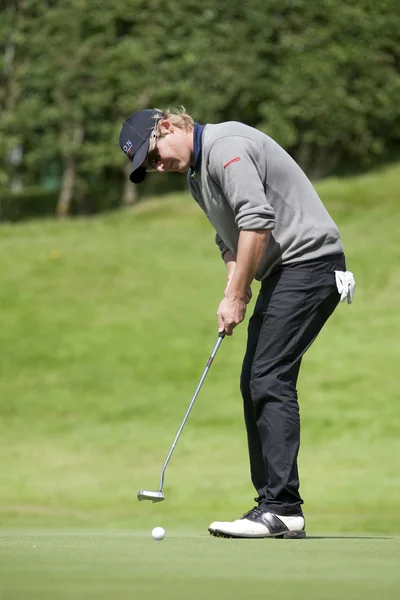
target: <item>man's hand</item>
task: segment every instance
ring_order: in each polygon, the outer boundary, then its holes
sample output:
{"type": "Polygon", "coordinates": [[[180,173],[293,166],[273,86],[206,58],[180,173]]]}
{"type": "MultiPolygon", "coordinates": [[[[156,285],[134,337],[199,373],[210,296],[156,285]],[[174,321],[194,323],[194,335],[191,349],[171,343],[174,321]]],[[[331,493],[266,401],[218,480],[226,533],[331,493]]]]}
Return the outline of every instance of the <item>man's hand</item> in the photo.
{"type": "Polygon", "coordinates": [[[228,293],[221,302],[217,312],[219,332],[225,331],[226,335],[231,336],[235,327],[244,320],[246,312],[247,303],[250,301],[250,297],[247,301],[248,296],[244,297],[238,297],[230,295],[228,293]]]}
{"type": "Polygon", "coordinates": [[[229,294],[229,287],[235,270],[236,262],[230,262],[229,266],[227,283],[224,292],[224,297],[219,306],[217,313],[219,331],[225,331],[226,335],[232,335],[233,328],[245,319],[246,306],[250,301],[252,297],[252,291],[250,285],[247,288],[244,299],[233,296],[229,294]]]}

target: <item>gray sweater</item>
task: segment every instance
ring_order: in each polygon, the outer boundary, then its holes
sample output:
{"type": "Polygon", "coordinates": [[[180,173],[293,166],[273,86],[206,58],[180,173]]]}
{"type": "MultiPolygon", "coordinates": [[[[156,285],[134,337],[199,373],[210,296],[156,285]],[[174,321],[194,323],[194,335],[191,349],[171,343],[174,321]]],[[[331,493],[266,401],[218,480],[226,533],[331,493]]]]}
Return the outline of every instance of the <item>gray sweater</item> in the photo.
{"type": "Polygon", "coordinates": [[[271,238],[264,258],[256,274],[256,280],[263,280],[282,266],[311,260],[343,252],[338,229],[325,208],[309,179],[289,154],[272,139],[255,128],[236,122],[226,122],[220,124],[206,125],[202,139],[202,157],[200,170],[187,176],[190,190],[216,231],[216,240],[222,255],[229,249],[236,257],[240,230],[253,230],[260,229],[271,230],[271,238]]]}

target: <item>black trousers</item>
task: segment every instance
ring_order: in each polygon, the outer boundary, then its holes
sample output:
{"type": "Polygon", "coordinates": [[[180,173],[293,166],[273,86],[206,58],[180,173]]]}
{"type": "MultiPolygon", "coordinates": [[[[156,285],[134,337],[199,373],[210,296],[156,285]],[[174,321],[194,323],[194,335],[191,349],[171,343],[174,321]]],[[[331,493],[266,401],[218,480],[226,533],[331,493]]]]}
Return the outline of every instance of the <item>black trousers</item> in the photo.
{"type": "Polygon", "coordinates": [[[301,515],[303,502],[299,493],[299,479],[297,462],[300,440],[300,419],[296,386],[302,358],[339,302],[334,275],[335,270],[346,271],[344,254],[340,254],[309,262],[284,267],[277,273],[263,281],[253,314],[249,321],[247,347],[241,374],[241,389],[244,405],[244,413],[247,432],[252,482],[258,493],[256,500],[261,508],[280,515],[301,515]]]}

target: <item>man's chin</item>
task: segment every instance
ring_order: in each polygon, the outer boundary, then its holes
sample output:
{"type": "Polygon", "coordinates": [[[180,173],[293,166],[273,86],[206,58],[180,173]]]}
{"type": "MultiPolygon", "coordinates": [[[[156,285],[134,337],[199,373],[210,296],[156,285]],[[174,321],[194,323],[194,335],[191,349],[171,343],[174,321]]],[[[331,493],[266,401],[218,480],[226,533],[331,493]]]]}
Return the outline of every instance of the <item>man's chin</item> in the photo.
{"type": "Polygon", "coordinates": [[[188,164],[183,161],[178,160],[174,160],[171,165],[171,171],[183,174],[185,173],[189,170],[190,166],[189,164],[188,164]]]}

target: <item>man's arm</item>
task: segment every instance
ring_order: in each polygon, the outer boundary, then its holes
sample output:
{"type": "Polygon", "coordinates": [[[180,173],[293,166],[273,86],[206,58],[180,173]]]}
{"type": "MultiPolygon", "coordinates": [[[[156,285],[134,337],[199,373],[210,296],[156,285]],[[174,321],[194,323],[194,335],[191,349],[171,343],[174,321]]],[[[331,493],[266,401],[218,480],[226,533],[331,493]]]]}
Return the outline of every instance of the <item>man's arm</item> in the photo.
{"type": "Polygon", "coordinates": [[[233,328],[241,322],[245,316],[249,287],[252,282],[264,256],[269,242],[270,234],[270,230],[242,230],[239,235],[238,252],[236,257],[229,251],[225,253],[224,258],[228,273],[228,283],[225,290],[224,298],[220,304],[217,314],[219,331],[224,331],[228,335],[232,335],[233,328]]]}
{"type": "Polygon", "coordinates": [[[223,255],[223,260],[224,260],[227,271],[227,286],[228,286],[233,276],[236,266],[236,258],[234,254],[229,250],[223,255]]]}
{"type": "MultiPolygon", "coordinates": [[[[227,251],[223,256],[226,268],[227,274],[227,283],[224,291],[224,295],[226,294],[236,268],[236,257],[231,251],[227,251]]],[[[252,297],[252,291],[250,285],[249,285],[246,291],[246,304],[248,304],[252,297]]]]}

